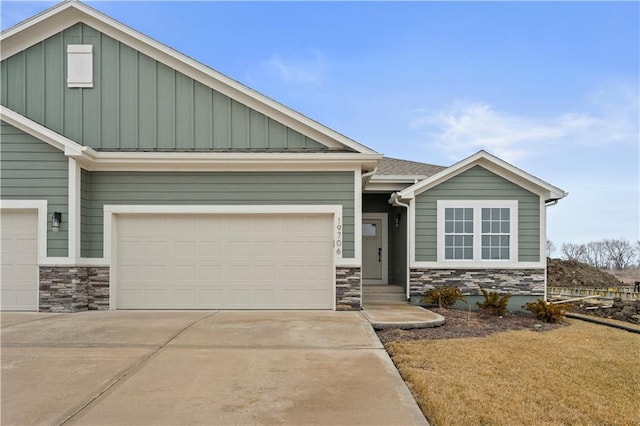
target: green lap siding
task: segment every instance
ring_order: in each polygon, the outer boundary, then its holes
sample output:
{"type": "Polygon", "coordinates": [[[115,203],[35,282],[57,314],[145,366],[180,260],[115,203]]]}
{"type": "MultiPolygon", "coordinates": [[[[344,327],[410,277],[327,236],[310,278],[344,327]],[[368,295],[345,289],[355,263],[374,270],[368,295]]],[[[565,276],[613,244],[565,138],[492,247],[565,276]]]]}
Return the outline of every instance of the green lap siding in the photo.
{"type": "Polygon", "coordinates": [[[103,205],[293,205],[342,205],[344,226],[343,245],[343,258],[354,258],[354,172],[163,172],[89,172],[83,170],[81,176],[83,190],[81,196],[81,252],[83,257],[103,257],[103,205]]]}
{"type": "Polygon", "coordinates": [[[518,262],[540,262],[540,197],[480,166],[476,166],[418,195],[415,201],[415,222],[416,226],[415,235],[415,251],[416,261],[437,261],[437,200],[518,200],[518,262]]]}
{"type": "Polygon", "coordinates": [[[3,105],[81,144],[100,150],[183,151],[238,150],[311,151],[326,151],[327,147],[151,58],[84,24],[79,23],[2,61],[0,68],[1,81],[0,100],[3,105]],[[92,88],[68,88],[66,82],[66,48],[67,44],[92,44],[93,50],[94,84],[92,88]]]}
{"type": "Polygon", "coordinates": [[[47,234],[48,246],[47,255],[53,257],[67,257],[68,250],[68,160],[61,151],[1,121],[0,124],[0,197],[5,200],[46,200],[48,207],[47,216],[49,220],[54,212],[62,212],[62,224],[59,232],[52,232],[48,224],[49,230],[47,234]]]}

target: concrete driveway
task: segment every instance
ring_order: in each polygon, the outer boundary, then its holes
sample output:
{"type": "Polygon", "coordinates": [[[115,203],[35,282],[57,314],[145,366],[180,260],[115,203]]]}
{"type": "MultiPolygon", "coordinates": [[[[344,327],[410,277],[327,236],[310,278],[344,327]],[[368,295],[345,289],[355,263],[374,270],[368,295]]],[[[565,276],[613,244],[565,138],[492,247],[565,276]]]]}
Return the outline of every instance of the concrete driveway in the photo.
{"type": "Polygon", "coordinates": [[[45,424],[152,424],[156,425],[199,424],[427,424],[407,388],[365,318],[358,312],[244,311],[214,311],[168,312],[113,311],[66,314],[2,313],[1,394],[1,424],[6,425],[45,424]]]}

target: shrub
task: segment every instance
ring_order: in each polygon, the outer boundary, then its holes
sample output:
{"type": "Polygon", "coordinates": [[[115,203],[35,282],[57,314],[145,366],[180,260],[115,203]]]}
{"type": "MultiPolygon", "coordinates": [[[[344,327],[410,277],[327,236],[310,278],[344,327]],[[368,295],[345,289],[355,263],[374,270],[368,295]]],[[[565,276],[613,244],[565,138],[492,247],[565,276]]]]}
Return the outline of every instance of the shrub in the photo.
{"type": "Polygon", "coordinates": [[[508,312],[507,305],[508,307],[508,302],[511,296],[510,294],[506,294],[501,296],[496,292],[488,292],[482,289],[482,293],[484,297],[484,302],[476,302],[480,309],[493,315],[500,316],[504,315],[508,312]]]}
{"type": "Polygon", "coordinates": [[[427,291],[425,297],[424,301],[427,303],[436,304],[441,308],[449,308],[454,305],[458,301],[466,301],[464,296],[459,288],[451,287],[442,287],[440,288],[432,289],[427,291]]]}
{"type": "Polygon", "coordinates": [[[571,309],[572,306],[567,304],[554,304],[548,303],[542,299],[537,299],[537,302],[526,303],[525,308],[534,314],[537,319],[547,323],[555,323],[562,320],[566,312],[571,309]]]}

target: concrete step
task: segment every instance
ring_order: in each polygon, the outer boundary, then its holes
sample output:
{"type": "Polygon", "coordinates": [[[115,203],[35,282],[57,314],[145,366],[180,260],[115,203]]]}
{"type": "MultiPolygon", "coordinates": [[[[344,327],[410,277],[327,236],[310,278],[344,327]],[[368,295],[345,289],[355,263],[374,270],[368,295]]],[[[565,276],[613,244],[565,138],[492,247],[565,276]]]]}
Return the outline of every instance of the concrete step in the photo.
{"type": "Polygon", "coordinates": [[[392,285],[363,285],[362,289],[364,295],[373,294],[405,294],[405,290],[402,286],[392,285]]]}
{"type": "Polygon", "coordinates": [[[403,294],[363,294],[363,304],[378,303],[406,303],[406,296],[403,294]]]}

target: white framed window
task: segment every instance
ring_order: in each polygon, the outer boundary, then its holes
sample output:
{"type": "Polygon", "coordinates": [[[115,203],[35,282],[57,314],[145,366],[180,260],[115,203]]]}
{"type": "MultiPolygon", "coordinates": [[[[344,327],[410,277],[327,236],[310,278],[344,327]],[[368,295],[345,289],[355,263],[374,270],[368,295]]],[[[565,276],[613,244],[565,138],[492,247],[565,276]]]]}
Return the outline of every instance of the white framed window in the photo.
{"type": "Polygon", "coordinates": [[[460,262],[473,263],[496,262],[517,262],[517,232],[518,204],[517,200],[437,200],[437,257],[439,262],[460,262]]]}

